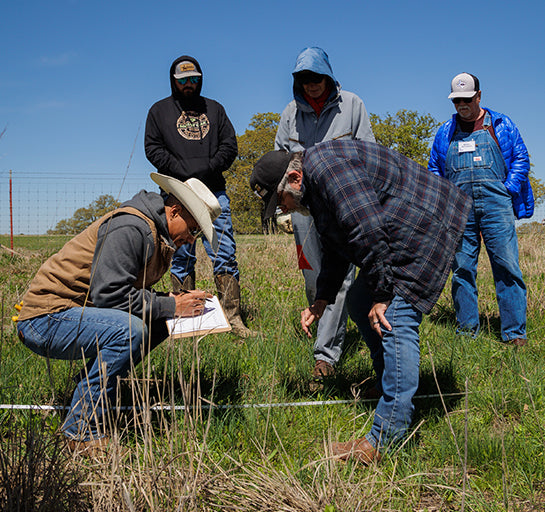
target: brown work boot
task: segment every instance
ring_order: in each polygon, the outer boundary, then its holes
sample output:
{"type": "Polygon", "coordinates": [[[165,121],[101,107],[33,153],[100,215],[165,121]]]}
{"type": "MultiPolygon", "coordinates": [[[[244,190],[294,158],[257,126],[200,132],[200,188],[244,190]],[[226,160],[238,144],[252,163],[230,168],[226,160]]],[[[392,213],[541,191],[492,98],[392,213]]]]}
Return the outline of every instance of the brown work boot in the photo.
{"type": "Polygon", "coordinates": [[[340,442],[332,443],[331,448],[333,455],[341,460],[345,461],[352,457],[357,461],[365,465],[369,465],[372,461],[380,462],[381,456],[378,450],[374,448],[368,440],[364,438],[360,438],[349,442],[340,442]]]}
{"type": "Polygon", "coordinates": [[[312,379],[309,385],[310,391],[313,393],[323,390],[324,386],[324,379],[331,378],[335,376],[335,370],[333,366],[325,361],[321,360],[317,360],[314,368],[312,374],[312,379]]]}
{"type": "Polygon", "coordinates": [[[520,347],[522,347],[526,345],[527,343],[527,339],[523,338],[517,338],[513,339],[510,339],[508,343],[515,346],[520,347]]]}
{"type": "Polygon", "coordinates": [[[115,453],[119,458],[123,458],[129,454],[129,448],[113,442],[110,437],[105,436],[101,438],[84,441],[72,440],[68,441],[68,447],[71,452],[82,457],[91,458],[103,458],[110,454],[115,453]]]}
{"type": "Polygon", "coordinates": [[[183,291],[194,290],[195,288],[195,272],[192,272],[185,277],[182,282],[176,275],[171,273],[171,281],[174,294],[175,293],[179,293],[183,291]]]}
{"type": "Polygon", "coordinates": [[[232,275],[227,273],[214,276],[215,283],[218,291],[218,297],[232,328],[232,332],[240,337],[245,338],[257,334],[245,326],[241,318],[240,299],[240,288],[238,280],[232,275]]]}
{"type": "Polygon", "coordinates": [[[103,438],[94,439],[87,441],[70,440],[68,443],[68,447],[71,452],[80,456],[90,458],[94,458],[106,456],[111,446],[111,441],[109,437],[101,437],[103,438]]]}

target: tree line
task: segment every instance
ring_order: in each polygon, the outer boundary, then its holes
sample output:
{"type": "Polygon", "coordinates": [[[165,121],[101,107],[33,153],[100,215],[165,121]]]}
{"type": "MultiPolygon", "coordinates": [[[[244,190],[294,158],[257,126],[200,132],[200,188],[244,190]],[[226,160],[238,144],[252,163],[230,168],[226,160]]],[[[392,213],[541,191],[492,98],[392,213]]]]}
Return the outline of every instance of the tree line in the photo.
{"type": "MultiPolygon", "coordinates": [[[[239,153],[235,161],[226,174],[226,189],[231,201],[232,219],[235,232],[239,234],[256,234],[268,230],[261,220],[262,201],[251,192],[249,185],[249,179],[254,165],[263,154],[274,149],[274,141],[281,114],[268,112],[255,114],[245,132],[237,137],[239,153]]],[[[415,111],[402,109],[394,115],[388,113],[383,118],[375,114],[370,114],[370,120],[377,142],[385,146],[396,150],[420,164],[427,167],[430,150],[436,130],[441,124],[429,114],[421,114],[415,111]]],[[[118,207],[120,203],[110,195],[102,195],[86,207],[78,209],[71,218],[62,220],[47,234],[76,234],[109,211],[118,207]]],[[[537,205],[545,199],[545,183],[535,177],[531,169],[530,179],[537,205]]]]}

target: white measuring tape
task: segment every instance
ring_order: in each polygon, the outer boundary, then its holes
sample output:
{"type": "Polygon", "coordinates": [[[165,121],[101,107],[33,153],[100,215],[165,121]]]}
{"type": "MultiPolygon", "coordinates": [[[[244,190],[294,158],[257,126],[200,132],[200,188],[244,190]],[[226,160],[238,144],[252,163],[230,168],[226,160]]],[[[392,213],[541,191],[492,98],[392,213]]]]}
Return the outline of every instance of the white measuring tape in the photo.
{"type": "MultiPolygon", "coordinates": [[[[208,409],[212,408],[221,409],[240,409],[263,408],[288,407],[353,404],[379,401],[376,399],[367,399],[355,400],[350,400],[307,401],[301,402],[266,403],[256,404],[229,404],[223,405],[207,404],[203,404],[199,406],[187,406],[181,405],[177,406],[163,405],[153,405],[148,408],[152,411],[183,411],[197,408],[208,409]]],[[[0,409],[9,410],[35,410],[48,411],[69,410],[70,406],[11,404],[0,404],[0,409]]],[[[413,397],[413,399],[424,399],[446,397],[462,396],[466,393],[450,393],[448,394],[441,394],[419,395],[413,397]]],[[[112,408],[118,410],[141,410],[145,407],[133,406],[121,406],[112,408]]]]}

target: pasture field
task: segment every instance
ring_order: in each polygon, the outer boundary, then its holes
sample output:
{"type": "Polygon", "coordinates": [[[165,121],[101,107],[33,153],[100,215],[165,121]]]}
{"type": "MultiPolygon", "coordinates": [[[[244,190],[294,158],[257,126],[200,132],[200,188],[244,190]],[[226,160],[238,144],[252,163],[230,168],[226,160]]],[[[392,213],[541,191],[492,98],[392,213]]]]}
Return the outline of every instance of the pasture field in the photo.
{"type": "MultiPolygon", "coordinates": [[[[360,398],[374,378],[368,351],[354,324],[349,322],[344,353],[336,374],[317,395],[309,392],[309,376],[313,366],[312,343],[299,328],[299,314],[305,303],[302,275],[297,269],[293,237],[285,234],[237,237],[244,313],[248,326],[258,334],[244,341],[229,333],[184,340],[166,340],[122,382],[119,400],[123,408],[112,413],[108,427],[116,449],[98,461],[69,455],[58,432],[63,411],[0,410],[0,510],[187,511],[312,511],[321,512],[378,511],[540,511],[545,509],[545,229],[532,223],[519,236],[521,264],[528,289],[528,345],[520,348],[502,344],[492,276],[485,252],[480,263],[479,282],[482,330],[476,339],[456,337],[449,285],[421,328],[421,383],[415,400],[416,412],[410,438],[401,446],[392,447],[380,463],[367,468],[331,458],[330,443],[364,435],[372,421],[375,402],[360,398]]],[[[2,316],[0,347],[0,404],[34,404],[64,406],[70,402],[74,377],[83,367],[82,363],[47,360],[32,353],[18,341],[11,318],[34,273],[45,259],[62,245],[66,237],[15,237],[14,254],[6,250],[10,238],[0,235],[0,299],[2,316]]],[[[211,267],[198,243],[197,287],[214,291],[211,267]]],[[[168,291],[170,281],[164,277],[157,288],[168,291]]]]}

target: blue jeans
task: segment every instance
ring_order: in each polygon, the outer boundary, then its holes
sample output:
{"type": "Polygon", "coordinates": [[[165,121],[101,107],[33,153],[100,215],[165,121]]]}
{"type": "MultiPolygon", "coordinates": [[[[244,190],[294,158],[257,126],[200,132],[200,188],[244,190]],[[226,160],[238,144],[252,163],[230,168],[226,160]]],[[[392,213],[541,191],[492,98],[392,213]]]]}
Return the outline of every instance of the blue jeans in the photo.
{"type": "Polygon", "coordinates": [[[371,329],[368,317],[372,304],[369,292],[360,274],[349,291],[347,298],[349,313],[356,324],[370,350],[374,368],[381,386],[383,394],[377,405],[371,430],[365,437],[375,448],[387,447],[405,437],[413,417],[414,407],[411,401],[418,388],[420,355],[419,338],[419,327],[422,320],[422,314],[400,296],[395,296],[387,310],[386,317],[392,327],[391,332],[382,328],[383,340],[371,329]]]}
{"type": "Polygon", "coordinates": [[[510,198],[505,191],[503,196],[498,193],[492,194],[483,201],[475,201],[473,210],[470,215],[463,238],[460,250],[456,254],[453,266],[452,293],[458,325],[458,332],[476,335],[480,326],[478,306],[478,294],[476,281],[478,259],[481,246],[481,235],[486,247],[494,278],[501,323],[501,335],[504,342],[517,338],[526,338],[526,290],[519,264],[518,244],[510,198]],[[505,207],[497,207],[502,199],[506,203],[505,207]]]}
{"type": "MultiPolygon", "coordinates": [[[[356,269],[351,264],[349,270],[333,304],[328,305],[318,323],[316,340],[314,346],[314,356],[316,360],[322,360],[332,365],[336,364],[341,356],[345,337],[348,315],[345,302],[348,290],[354,281],[356,269]]],[[[292,212],[292,222],[296,244],[302,247],[304,255],[312,269],[302,269],[305,282],[305,289],[308,302],[312,305],[315,299],[317,279],[321,269],[322,247],[320,239],[312,217],[292,212]]]]}
{"type": "Polygon", "coordinates": [[[61,312],[49,314],[18,322],[17,329],[20,337],[24,344],[35,353],[48,358],[67,360],[86,359],[86,370],[82,374],[74,392],[69,410],[62,428],[66,436],[72,439],[86,441],[104,436],[102,425],[109,403],[115,399],[118,379],[126,376],[131,366],[137,364],[143,356],[167,337],[168,333],[165,322],[160,320],[152,323],[151,333],[140,318],[120,310],[89,307],[76,307],[61,312]]]}
{"type": "MultiPolygon", "coordinates": [[[[213,274],[218,275],[227,273],[232,275],[238,279],[239,275],[238,265],[236,259],[236,248],[231,217],[230,201],[225,191],[213,192],[220,204],[222,211],[219,217],[214,221],[213,225],[217,233],[219,245],[218,252],[214,253],[213,249],[205,237],[202,237],[203,245],[207,254],[211,260],[213,265],[213,274]]],[[[195,249],[196,251],[196,242],[192,244],[186,244],[177,249],[173,256],[171,266],[171,272],[182,282],[188,274],[194,272],[196,260],[195,249]]]]}

